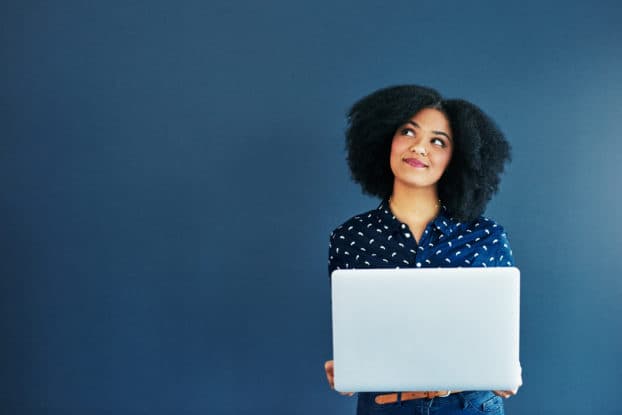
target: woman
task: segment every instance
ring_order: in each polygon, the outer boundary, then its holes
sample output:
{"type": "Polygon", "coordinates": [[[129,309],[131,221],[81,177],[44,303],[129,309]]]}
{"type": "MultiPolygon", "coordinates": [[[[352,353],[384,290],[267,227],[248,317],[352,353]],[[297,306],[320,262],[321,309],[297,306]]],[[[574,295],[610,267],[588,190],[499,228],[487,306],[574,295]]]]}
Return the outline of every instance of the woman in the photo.
{"type": "MultiPolygon", "coordinates": [[[[434,89],[410,85],[381,89],[355,103],[349,112],[346,139],[349,165],[353,179],[361,185],[363,192],[383,199],[377,208],[349,219],[331,233],[329,247],[329,276],[335,269],[356,268],[513,266],[513,257],[506,234],[501,226],[482,215],[489,200],[497,190],[504,165],[510,158],[510,146],[492,120],[474,105],[463,100],[445,100],[434,89]]],[[[503,399],[513,395],[517,391],[463,391],[449,394],[445,391],[428,392],[358,393],[357,414],[382,413],[407,413],[466,414],[480,413],[503,414],[503,399]]],[[[324,363],[329,386],[334,387],[333,360],[324,363]]]]}

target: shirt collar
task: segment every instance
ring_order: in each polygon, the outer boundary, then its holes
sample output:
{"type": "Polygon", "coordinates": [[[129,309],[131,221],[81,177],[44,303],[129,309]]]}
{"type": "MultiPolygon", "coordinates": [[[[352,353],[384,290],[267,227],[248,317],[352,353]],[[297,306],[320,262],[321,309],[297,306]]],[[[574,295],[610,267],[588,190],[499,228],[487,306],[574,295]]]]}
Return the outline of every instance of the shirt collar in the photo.
{"type": "MultiPolygon", "coordinates": [[[[432,224],[438,230],[445,235],[451,235],[460,223],[449,217],[448,211],[445,205],[442,205],[438,215],[433,219],[432,224]]],[[[388,226],[391,231],[396,231],[401,229],[403,223],[395,217],[390,209],[388,199],[384,199],[377,208],[377,213],[384,224],[388,226]]]]}

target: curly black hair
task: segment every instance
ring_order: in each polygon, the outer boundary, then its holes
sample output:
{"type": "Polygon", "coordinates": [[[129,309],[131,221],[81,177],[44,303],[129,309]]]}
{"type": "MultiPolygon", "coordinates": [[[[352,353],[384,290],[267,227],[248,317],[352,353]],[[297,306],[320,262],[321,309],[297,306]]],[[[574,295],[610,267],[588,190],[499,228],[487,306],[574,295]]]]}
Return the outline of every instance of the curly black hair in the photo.
{"type": "Polygon", "coordinates": [[[346,134],[347,159],[353,180],[360,184],[364,193],[386,199],[392,194],[394,177],[390,165],[391,142],[396,130],[421,110],[427,108],[437,109],[446,115],[453,133],[454,149],[450,163],[438,183],[439,197],[454,219],[466,222],[473,220],[484,213],[487,203],[497,191],[505,163],[511,160],[511,147],[494,121],[475,105],[460,99],[444,99],[435,89],[414,85],[401,85],[384,88],[374,92],[356,102],[347,113],[348,124],[346,134]]]}

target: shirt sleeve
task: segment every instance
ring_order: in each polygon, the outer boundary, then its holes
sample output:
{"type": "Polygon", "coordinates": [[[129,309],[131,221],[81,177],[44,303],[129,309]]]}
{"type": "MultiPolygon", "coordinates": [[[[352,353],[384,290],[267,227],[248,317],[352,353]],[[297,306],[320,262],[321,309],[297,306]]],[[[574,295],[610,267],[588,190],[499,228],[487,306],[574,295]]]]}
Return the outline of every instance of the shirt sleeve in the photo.
{"type": "Polygon", "coordinates": [[[344,268],[344,263],[342,259],[342,254],[340,251],[339,242],[336,231],[332,231],[330,235],[329,241],[328,258],[328,274],[329,278],[334,270],[340,269],[344,268]]]}
{"type": "Polygon", "coordinates": [[[513,255],[507,235],[507,234],[502,228],[498,237],[497,249],[495,255],[495,266],[502,267],[508,267],[515,266],[513,255]]]}

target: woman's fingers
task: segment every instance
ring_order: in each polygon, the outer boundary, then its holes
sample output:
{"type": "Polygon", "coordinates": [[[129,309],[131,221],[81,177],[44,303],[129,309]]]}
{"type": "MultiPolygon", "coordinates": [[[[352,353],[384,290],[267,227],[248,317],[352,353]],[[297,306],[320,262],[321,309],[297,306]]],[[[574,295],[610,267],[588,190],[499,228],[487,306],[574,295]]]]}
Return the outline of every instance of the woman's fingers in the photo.
{"type": "Polygon", "coordinates": [[[331,389],[334,389],[334,364],[333,360],[330,360],[325,362],[325,371],[327,379],[328,382],[331,389]]]}
{"type": "Polygon", "coordinates": [[[330,360],[325,362],[325,370],[328,374],[330,372],[332,376],[332,374],[334,370],[334,361],[332,360],[330,360]]]}
{"type": "Polygon", "coordinates": [[[502,390],[500,391],[493,391],[495,394],[503,398],[507,398],[506,399],[517,394],[517,390],[502,390]]]}
{"type": "Polygon", "coordinates": [[[334,365],[333,360],[330,360],[325,362],[325,371],[328,383],[332,390],[333,388],[334,390],[334,365]]]}

